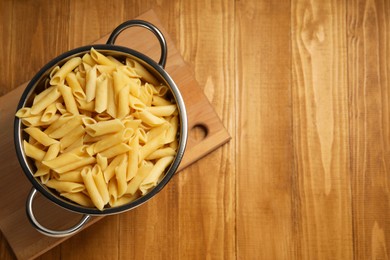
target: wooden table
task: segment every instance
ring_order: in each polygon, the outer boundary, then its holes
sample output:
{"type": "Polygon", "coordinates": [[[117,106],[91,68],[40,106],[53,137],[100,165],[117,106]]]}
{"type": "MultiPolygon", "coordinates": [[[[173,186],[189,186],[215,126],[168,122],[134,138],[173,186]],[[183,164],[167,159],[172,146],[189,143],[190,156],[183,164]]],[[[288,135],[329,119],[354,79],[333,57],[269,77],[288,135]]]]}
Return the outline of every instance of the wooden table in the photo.
{"type": "MultiPolygon", "coordinates": [[[[174,177],[169,186],[150,202],[130,212],[105,218],[46,253],[39,259],[185,259],[390,259],[390,66],[387,61],[390,57],[390,2],[382,0],[340,1],[272,1],[246,0],[184,1],[144,0],[140,1],[72,0],[54,2],[43,0],[18,1],[4,0],[0,2],[0,96],[5,94],[31,78],[48,60],[69,49],[88,44],[105,35],[120,23],[153,8],[174,42],[233,138],[230,142],[174,177]]],[[[2,235],[0,241],[0,259],[14,259],[12,252],[2,235]]]]}

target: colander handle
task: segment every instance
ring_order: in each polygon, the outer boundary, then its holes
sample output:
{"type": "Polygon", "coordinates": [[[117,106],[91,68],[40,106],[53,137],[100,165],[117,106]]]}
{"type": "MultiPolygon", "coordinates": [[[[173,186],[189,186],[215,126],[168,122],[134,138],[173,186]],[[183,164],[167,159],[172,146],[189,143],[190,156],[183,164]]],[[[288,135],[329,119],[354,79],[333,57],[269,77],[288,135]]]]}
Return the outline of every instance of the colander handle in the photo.
{"type": "Polygon", "coordinates": [[[41,225],[37,220],[33,212],[33,201],[36,195],[37,191],[35,188],[32,188],[28,196],[26,206],[27,217],[36,230],[45,235],[52,237],[63,237],[71,235],[77,232],[90,220],[91,216],[89,215],[84,215],[80,221],[79,223],[68,229],[64,230],[56,231],[58,230],[52,230],[41,225]]]}
{"type": "Polygon", "coordinates": [[[141,27],[145,28],[152,32],[157,38],[159,41],[161,49],[161,54],[160,59],[158,63],[161,67],[165,68],[167,57],[167,46],[166,41],[163,35],[159,29],[157,27],[150,23],[146,21],[142,20],[130,20],[121,24],[113,30],[113,31],[108,39],[106,43],[111,45],[115,44],[115,41],[119,34],[124,30],[130,27],[135,27],[133,26],[141,27]]]}

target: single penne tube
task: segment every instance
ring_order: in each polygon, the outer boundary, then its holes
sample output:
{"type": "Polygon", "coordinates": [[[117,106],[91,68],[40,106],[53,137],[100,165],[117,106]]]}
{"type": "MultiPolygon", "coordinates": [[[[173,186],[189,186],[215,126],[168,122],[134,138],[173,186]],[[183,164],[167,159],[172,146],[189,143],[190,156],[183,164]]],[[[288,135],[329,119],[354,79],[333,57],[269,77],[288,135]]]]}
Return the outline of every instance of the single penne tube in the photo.
{"type": "Polygon", "coordinates": [[[94,181],[92,174],[91,168],[89,167],[85,167],[81,172],[81,176],[82,176],[85,187],[92,201],[96,208],[100,209],[98,210],[103,210],[103,209],[105,205],[103,200],[94,181]]]}
{"type": "Polygon", "coordinates": [[[73,94],[76,99],[84,100],[86,97],[85,93],[80,83],[77,78],[75,73],[71,72],[65,77],[66,81],[71,89],[73,94]]]}
{"type": "Polygon", "coordinates": [[[153,163],[144,161],[141,164],[140,168],[139,168],[137,173],[128,184],[126,192],[126,194],[129,194],[134,195],[139,188],[140,185],[144,179],[148,176],[150,172],[153,168],[153,163]]]}
{"type": "Polygon", "coordinates": [[[112,77],[107,77],[107,107],[106,111],[111,117],[116,118],[117,110],[115,95],[114,85],[112,77]]]}
{"type": "Polygon", "coordinates": [[[58,88],[64,100],[65,106],[67,110],[68,111],[72,114],[75,115],[79,115],[79,111],[74,97],[72,93],[72,91],[70,87],[63,85],[59,85],[58,88]]]}
{"type": "Polygon", "coordinates": [[[173,105],[171,104],[173,103],[168,100],[164,98],[157,95],[153,95],[152,101],[152,105],[155,106],[160,106],[173,105]]]}
{"type": "Polygon", "coordinates": [[[68,134],[74,129],[82,124],[82,121],[80,116],[74,116],[73,118],[69,120],[58,128],[56,129],[52,132],[48,134],[51,137],[57,139],[61,138],[68,134]]]}
{"type": "Polygon", "coordinates": [[[115,205],[118,198],[117,192],[118,193],[117,189],[117,185],[116,180],[117,179],[113,178],[108,182],[108,188],[110,200],[109,198],[109,204],[112,208],[115,205]]]}
{"type": "Polygon", "coordinates": [[[25,128],[24,131],[40,143],[45,146],[49,146],[53,144],[58,143],[58,141],[50,137],[45,133],[40,130],[39,128],[35,127],[27,127],[29,128],[25,128]]]}
{"type": "Polygon", "coordinates": [[[131,149],[128,145],[124,143],[119,143],[121,144],[118,144],[109,148],[110,149],[104,150],[105,151],[101,152],[101,155],[108,158],[109,159],[116,156],[127,152],[131,149]]]}
{"type": "Polygon", "coordinates": [[[137,194],[133,194],[135,195],[125,195],[116,199],[117,200],[113,200],[110,204],[111,207],[116,207],[127,204],[136,200],[140,196],[137,194]]]}
{"type": "Polygon", "coordinates": [[[23,118],[21,120],[23,124],[24,125],[28,127],[48,126],[57,121],[60,117],[60,115],[53,115],[53,116],[50,120],[46,122],[42,122],[41,119],[41,115],[36,115],[38,116],[34,116],[23,118]]]}
{"type": "Polygon", "coordinates": [[[177,110],[177,106],[173,104],[172,105],[158,106],[147,107],[146,110],[156,116],[161,117],[167,117],[172,115],[177,110]]]}
{"type": "Polygon", "coordinates": [[[40,120],[45,123],[51,121],[52,118],[56,115],[57,109],[56,104],[58,103],[52,103],[45,109],[42,115],[40,120]]]}
{"type": "Polygon", "coordinates": [[[15,115],[17,116],[15,117],[21,118],[30,117],[31,115],[31,111],[30,113],[31,108],[29,107],[24,107],[22,108],[21,108],[17,111],[15,115]]]}
{"type": "Polygon", "coordinates": [[[95,110],[97,113],[101,113],[105,111],[107,109],[108,93],[108,82],[106,74],[102,74],[97,78],[96,83],[96,93],[95,106],[95,110]]]}
{"type": "Polygon", "coordinates": [[[73,57],[64,64],[53,76],[50,81],[50,84],[53,85],[57,85],[63,82],[67,74],[71,72],[74,69],[81,64],[82,61],[80,57],[73,57]]]}
{"type": "Polygon", "coordinates": [[[170,147],[164,147],[166,148],[161,148],[148,155],[145,159],[148,160],[154,160],[169,156],[174,156],[176,154],[176,150],[170,147]]]}
{"type": "Polygon", "coordinates": [[[43,98],[36,103],[32,105],[31,109],[30,111],[32,115],[36,115],[40,113],[44,110],[51,104],[55,102],[61,95],[61,94],[57,87],[55,87],[43,98]]]}
{"type": "Polygon", "coordinates": [[[118,95],[118,99],[117,114],[117,118],[122,119],[129,114],[130,110],[129,103],[129,85],[125,85],[119,92],[118,95]]]}
{"type": "Polygon", "coordinates": [[[54,169],[53,170],[59,173],[62,173],[73,170],[78,168],[96,163],[96,159],[94,157],[84,156],[79,156],[79,159],[76,161],[70,164],[64,165],[58,168],[54,169]]]}
{"type": "Polygon", "coordinates": [[[91,199],[87,196],[81,192],[76,192],[78,193],[60,193],[60,196],[62,196],[80,205],[87,207],[94,207],[94,205],[91,199]]]}
{"type": "Polygon", "coordinates": [[[102,170],[98,164],[96,164],[92,169],[92,175],[93,179],[101,197],[103,200],[104,205],[108,203],[109,201],[109,194],[107,185],[104,179],[103,173],[102,170]]]}
{"type": "Polygon", "coordinates": [[[86,76],[86,87],[85,91],[86,97],[86,101],[88,102],[93,101],[96,95],[96,85],[97,75],[96,66],[94,66],[89,70],[87,71],[86,76]]]}
{"type": "Polygon", "coordinates": [[[85,188],[83,184],[79,183],[64,181],[60,181],[55,179],[51,179],[46,182],[46,186],[48,186],[48,187],[56,190],[61,193],[63,192],[70,193],[74,193],[83,191],[85,188]]]}
{"type": "Polygon", "coordinates": [[[128,161],[127,168],[126,181],[130,181],[137,173],[138,169],[138,165],[139,159],[138,160],[139,148],[139,140],[138,135],[136,135],[129,141],[129,145],[131,148],[128,153],[128,161]]]}
{"type": "Polygon", "coordinates": [[[94,137],[109,134],[118,132],[123,130],[125,126],[120,120],[116,119],[112,119],[112,120],[96,122],[97,123],[86,125],[86,131],[90,136],[94,137]]]}
{"type": "Polygon", "coordinates": [[[167,121],[160,117],[158,117],[149,112],[145,110],[141,110],[143,111],[138,111],[134,113],[134,116],[142,120],[142,122],[148,124],[148,125],[153,127],[161,125],[165,123],[167,121]]]}
{"type": "Polygon", "coordinates": [[[129,96],[129,106],[134,109],[137,110],[143,110],[147,108],[147,106],[139,99],[131,94],[129,96]]]}
{"type": "Polygon", "coordinates": [[[154,85],[159,85],[159,81],[143,66],[138,62],[133,59],[127,58],[126,61],[126,65],[134,69],[134,70],[141,78],[150,83],[154,85]]]}
{"type": "Polygon", "coordinates": [[[115,169],[126,156],[126,154],[124,153],[114,158],[103,172],[103,173],[106,183],[108,183],[115,174],[115,169]]]}
{"type": "Polygon", "coordinates": [[[90,53],[91,56],[96,63],[103,65],[111,66],[116,67],[116,63],[107,58],[106,56],[100,53],[100,52],[93,48],[91,48],[90,53]]]}
{"type": "Polygon", "coordinates": [[[41,162],[43,159],[46,153],[46,152],[31,144],[24,140],[23,143],[25,155],[37,161],[41,162]]]}
{"type": "MultiPolygon", "coordinates": [[[[57,157],[60,151],[60,144],[58,143],[54,143],[56,144],[52,144],[48,149],[45,155],[42,159],[43,160],[51,160],[57,157]]],[[[48,175],[50,172],[50,168],[45,165],[42,163],[40,163],[38,167],[37,165],[37,170],[34,174],[34,177],[42,176],[44,175],[48,175]]]]}
{"type": "Polygon", "coordinates": [[[149,172],[148,176],[144,179],[140,185],[140,190],[143,196],[144,195],[149,191],[149,190],[157,185],[161,177],[164,173],[166,168],[171,164],[174,158],[173,156],[168,156],[158,160],[153,167],[153,169],[149,172]]]}
{"type": "Polygon", "coordinates": [[[77,169],[75,170],[74,170],[62,173],[61,174],[55,173],[55,178],[59,181],[66,181],[78,183],[82,183],[83,181],[83,180],[80,174],[81,170],[82,169],[77,169]]]}
{"type": "Polygon", "coordinates": [[[127,170],[127,160],[126,155],[125,157],[119,164],[115,169],[115,175],[117,182],[117,188],[118,194],[117,192],[118,197],[121,197],[126,192],[127,188],[127,182],[126,178],[127,170]]]}

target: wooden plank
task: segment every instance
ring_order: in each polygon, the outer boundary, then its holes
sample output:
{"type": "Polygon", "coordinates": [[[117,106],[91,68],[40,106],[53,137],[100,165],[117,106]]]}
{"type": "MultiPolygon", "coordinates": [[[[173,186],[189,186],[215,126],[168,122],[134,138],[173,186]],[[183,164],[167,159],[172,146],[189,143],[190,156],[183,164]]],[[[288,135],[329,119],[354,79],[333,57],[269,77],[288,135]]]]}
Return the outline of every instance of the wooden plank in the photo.
{"type": "MultiPolygon", "coordinates": [[[[3,200],[0,201],[2,206],[5,210],[0,212],[0,227],[17,256],[23,259],[41,254],[52,247],[64,241],[67,238],[57,239],[45,237],[36,232],[29,224],[25,216],[23,208],[27,193],[31,186],[21,172],[15,157],[9,157],[15,154],[12,142],[12,125],[14,109],[23,88],[22,86],[2,97],[0,101],[2,113],[1,122],[2,127],[0,144],[1,150],[0,176],[1,194],[3,200]],[[22,184],[25,186],[17,186],[22,184]],[[10,196],[12,192],[14,196],[10,196]]],[[[170,50],[168,56],[167,71],[176,82],[180,89],[186,104],[190,130],[200,124],[207,128],[207,136],[198,140],[189,140],[186,152],[180,170],[207,154],[229,140],[229,136],[219,119],[193,77],[189,71],[180,55],[174,47],[171,40],[153,12],[148,12],[138,18],[147,20],[157,25],[166,37],[170,50]],[[198,156],[194,156],[191,151],[193,147],[198,156]]],[[[158,41],[148,41],[149,34],[145,34],[146,30],[140,31],[126,30],[118,40],[116,44],[125,46],[131,41],[147,54],[155,55],[159,53],[158,41]]],[[[56,209],[49,208],[45,205],[39,205],[37,210],[50,212],[42,215],[43,222],[61,228],[80,217],[76,215],[62,218],[54,217],[63,215],[56,209]]],[[[118,231],[110,227],[110,236],[114,241],[118,236],[118,231]]],[[[118,218],[114,218],[113,226],[118,226],[118,218]]],[[[108,35],[97,42],[104,43],[108,35]]],[[[94,223],[101,218],[95,218],[89,225],[94,223]]],[[[80,244],[83,240],[83,235],[79,235],[80,244]]],[[[107,251],[99,247],[106,255],[107,251]]],[[[108,238],[101,237],[103,242],[108,238]]],[[[86,253],[81,250],[80,255],[86,253]]],[[[76,238],[73,243],[77,242],[76,238]]]]}
{"type": "Polygon", "coordinates": [[[350,134],[351,160],[353,203],[354,251],[355,259],[390,259],[390,224],[389,220],[390,204],[390,187],[389,183],[390,161],[390,84],[389,77],[390,73],[389,60],[390,47],[388,43],[390,39],[390,1],[348,1],[347,11],[348,39],[348,65],[350,116],[350,134]]]}
{"type": "Polygon", "coordinates": [[[294,189],[292,180],[293,166],[291,90],[290,27],[290,1],[253,1],[236,1],[236,57],[237,81],[236,92],[237,112],[236,116],[237,124],[236,156],[237,182],[237,259],[292,259],[294,255],[293,231],[294,222],[291,203],[294,189]]]}
{"type": "MultiPolygon", "coordinates": [[[[185,174],[180,175],[179,184],[177,190],[179,197],[178,205],[180,212],[178,216],[180,232],[180,236],[178,240],[179,252],[178,259],[236,259],[236,237],[235,224],[236,220],[235,205],[235,180],[236,180],[234,163],[235,153],[235,141],[230,143],[211,154],[200,163],[192,166],[187,169],[185,174]]],[[[235,137],[235,77],[234,52],[235,45],[234,6],[231,1],[218,0],[214,1],[202,0],[198,1],[182,1],[180,5],[180,27],[179,44],[182,56],[191,65],[195,75],[207,97],[231,134],[235,137]]],[[[203,133],[195,133],[196,136],[203,133]]]]}
{"type": "Polygon", "coordinates": [[[296,220],[295,227],[297,251],[296,255],[298,259],[353,259],[352,228],[351,188],[349,154],[347,62],[346,23],[346,3],[342,1],[321,2],[303,1],[292,1],[292,63],[293,115],[294,169],[293,179],[295,188],[294,193],[294,213],[296,220]]]}

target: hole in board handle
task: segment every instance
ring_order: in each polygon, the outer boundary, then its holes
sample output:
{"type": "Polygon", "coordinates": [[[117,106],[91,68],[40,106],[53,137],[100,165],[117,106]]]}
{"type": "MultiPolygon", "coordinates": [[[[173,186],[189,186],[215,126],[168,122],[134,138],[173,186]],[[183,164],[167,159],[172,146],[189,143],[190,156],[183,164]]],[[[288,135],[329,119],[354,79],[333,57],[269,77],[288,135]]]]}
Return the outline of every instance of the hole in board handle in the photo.
{"type": "Polygon", "coordinates": [[[191,139],[195,142],[199,142],[203,140],[207,137],[209,131],[207,126],[203,124],[198,124],[200,123],[196,124],[190,129],[190,133],[189,134],[191,139]]]}

